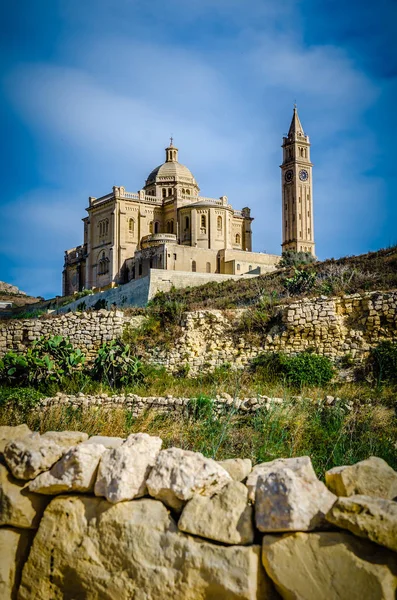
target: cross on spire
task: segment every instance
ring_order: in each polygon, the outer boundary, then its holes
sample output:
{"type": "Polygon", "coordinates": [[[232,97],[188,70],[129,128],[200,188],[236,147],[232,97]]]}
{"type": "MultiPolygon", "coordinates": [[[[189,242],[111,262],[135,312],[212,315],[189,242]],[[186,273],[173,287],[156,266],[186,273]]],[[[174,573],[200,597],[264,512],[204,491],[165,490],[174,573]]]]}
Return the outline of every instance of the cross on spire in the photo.
{"type": "Polygon", "coordinates": [[[173,146],[173,137],[171,134],[170,141],[170,146],[173,146]]]}

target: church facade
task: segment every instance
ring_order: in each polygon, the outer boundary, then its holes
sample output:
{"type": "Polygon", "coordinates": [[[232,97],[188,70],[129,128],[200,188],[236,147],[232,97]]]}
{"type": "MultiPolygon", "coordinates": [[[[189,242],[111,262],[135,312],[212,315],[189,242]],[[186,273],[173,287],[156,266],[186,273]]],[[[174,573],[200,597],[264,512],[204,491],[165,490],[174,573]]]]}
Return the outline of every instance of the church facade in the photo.
{"type": "MultiPolygon", "coordinates": [[[[236,211],[229,203],[227,196],[216,198],[201,197],[197,182],[189,169],[178,161],[178,150],[172,142],[165,150],[165,162],[150,173],[143,188],[136,193],[128,192],[123,186],[114,186],[112,192],[99,198],[90,197],[84,224],[84,241],[82,245],[66,251],[63,275],[63,295],[70,295],[84,289],[104,289],[146,276],[151,269],[232,275],[257,274],[274,270],[280,257],[276,255],[252,252],[251,212],[248,207],[236,211]]],[[[313,234],[311,202],[311,168],[308,137],[304,134],[295,108],[288,137],[283,142],[284,160],[282,165],[283,179],[283,249],[307,249],[314,254],[313,234]],[[298,231],[299,215],[298,203],[310,213],[310,225],[305,228],[306,238],[298,231]],[[300,179],[304,170],[308,176],[307,180],[300,179]],[[309,199],[302,200],[302,194],[310,195],[309,199]],[[306,153],[301,156],[301,146],[306,153]]]]}

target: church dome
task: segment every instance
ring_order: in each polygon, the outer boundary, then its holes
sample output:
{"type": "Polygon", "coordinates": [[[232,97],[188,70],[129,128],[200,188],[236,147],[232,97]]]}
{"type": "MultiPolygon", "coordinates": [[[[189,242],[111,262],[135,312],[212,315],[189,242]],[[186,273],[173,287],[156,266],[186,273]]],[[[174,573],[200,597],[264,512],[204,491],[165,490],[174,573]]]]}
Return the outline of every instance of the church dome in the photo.
{"type": "Polygon", "coordinates": [[[187,167],[183,165],[178,162],[166,162],[161,165],[155,168],[149,175],[146,181],[146,184],[152,183],[160,179],[167,178],[165,179],[173,178],[176,180],[182,180],[188,183],[195,183],[194,177],[191,172],[187,167]]]}
{"type": "Polygon", "coordinates": [[[185,166],[178,162],[178,149],[172,145],[172,139],[169,147],[166,148],[166,161],[162,164],[154,169],[149,175],[146,180],[146,186],[155,183],[160,183],[163,181],[172,179],[176,182],[179,181],[182,183],[189,184],[197,186],[197,183],[191,171],[185,166]]]}

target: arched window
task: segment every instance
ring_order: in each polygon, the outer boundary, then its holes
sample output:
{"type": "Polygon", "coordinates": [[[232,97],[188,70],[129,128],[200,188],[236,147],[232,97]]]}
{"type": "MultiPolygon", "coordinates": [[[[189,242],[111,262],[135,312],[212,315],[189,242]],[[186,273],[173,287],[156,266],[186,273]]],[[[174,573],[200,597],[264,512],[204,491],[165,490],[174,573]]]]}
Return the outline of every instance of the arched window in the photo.
{"type": "Polygon", "coordinates": [[[223,217],[219,216],[217,218],[217,228],[218,230],[222,230],[222,218],[223,217]]]}
{"type": "Polygon", "coordinates": [[[252,265],[249,265],[249,271],[253,270],[252,269],[252,265]]]}
{"type": "Polygon", "coordinates": [[[167,190],[166,188],[162,188],[162,197],[165,198],[167,194],[167,190]]]}
{"type": "Polygon", "coordinates": [[[159,233],[159,231],[160,225],[158,221],[157,220],[154,224],[154,232],[155,234],[159,233]]]}
{"type": "Polygon", "coordinates": [[[186,195],[190,195],[190,190],[188,189],[186,189],[186,195]]]}
{"type": "Polygon", "coordinates": [[[207,273],[211,273],[211,266],[210,262],[207,262],[206,265],[206,271],[207,273]]]}
{"type": "Polygon", "coordinates": [[[240,271],[240,264],[237,264],[237,271],[240,271]]]}
{"type": "Polygon", "coordinates": [[[134,219],[130,218],[129,221],[129,232],[132,236],[134,234],[135,230],[135,223],[134,219]]]}
{"type": "Polygon", "coordinates": [[[185,219],[185,230],[188,230],[190,225],[190,221],[188,216],[186,216],[185,219]]]}
{"type": "Polygon", "coordinates": [[[236,244],[240,244],[241,242],[241,238],[240,234],[237,233],[235,237],[235,240],[236,244]]]}
{"type": "Polygon", "coordinates": [[[205,234],[206,226],[206,217],[205,215],[201,215],[201,229],[205,231],[203,231],[205,234]]]}
{"type": "Polygon", "coordinates": [[[185,194],[186,192],[186,191],[183,187],[182,189],[182,194],[185,194]]]}
{"type": "Polygon", "coordinates": [[[196,267],[197,269],[196,265],[196,261],[193,260],[192,263],[192,272],[196,272],[196,267]]]}
{"type": "Polygon", "coordinates": [[[153,231],[153,221],[150,221],[149,224],[149,233],[151,233],[152,235],[153,231]]]}
{"type": "Polygon", "coordinates": [[[105,274],[109,272],[109,259],[106,257],[105,252],[102,252],[100,256],[98,267],[98,274],[101,275],[105,274]]]}
{"type": "Polygon", "coordinates": [[[171,220],[167,222],[167,233],[171,233],[172,235],[174,228],[174,222],[175,221],[171,220]]]}

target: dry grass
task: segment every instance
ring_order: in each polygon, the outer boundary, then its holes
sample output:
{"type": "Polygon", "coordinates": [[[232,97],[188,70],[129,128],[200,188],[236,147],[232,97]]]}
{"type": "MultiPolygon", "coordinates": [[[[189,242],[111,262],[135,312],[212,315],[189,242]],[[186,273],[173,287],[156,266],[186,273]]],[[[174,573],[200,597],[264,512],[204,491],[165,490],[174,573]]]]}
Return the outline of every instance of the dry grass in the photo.
{"type": "Polygon", "coordinates": [[[328,406],[323,401],[287,399],[283,404],[276,405],[269,410],[260,410],[254,415],[239,415],[232,407],[225,407],[224,412],[217,416],[210,398],[203,398],[196,405],[196,411],[189,405],[184,412],[162,413],[150,410],[135,419],[127,409],[105,409],[98,407],[75,409],[60,406],[43,409],[36,408],[25,410],[9,407],[0,413],[0,425],[17,425],[25,421],[32,430],[43,432],[50,430],[80,430],[92,435],[104,435],[125,437],[131,433],[144,432],[162,437],[165,447],[175,446],[201,452],[205,455],[218,459],[237,457],[251,458],[254,463],[272,460],[279,457],[309,455],[319,476],[323,476],[325,470],[341,464],[350,464],[374,454],[383,458],[393,467],[397,469],[397,419],[393,409],[384,405],[374,405],[368,402],[354,403],[339,401],[333,406],[328,406]]]}

